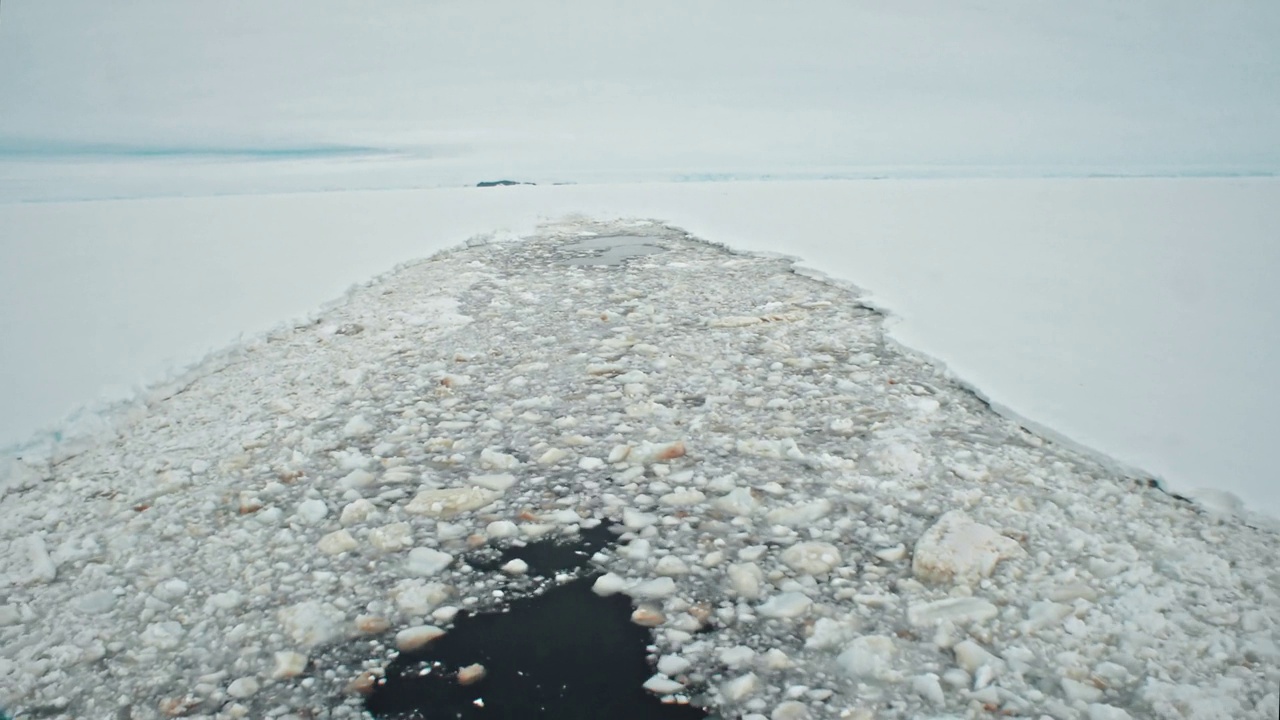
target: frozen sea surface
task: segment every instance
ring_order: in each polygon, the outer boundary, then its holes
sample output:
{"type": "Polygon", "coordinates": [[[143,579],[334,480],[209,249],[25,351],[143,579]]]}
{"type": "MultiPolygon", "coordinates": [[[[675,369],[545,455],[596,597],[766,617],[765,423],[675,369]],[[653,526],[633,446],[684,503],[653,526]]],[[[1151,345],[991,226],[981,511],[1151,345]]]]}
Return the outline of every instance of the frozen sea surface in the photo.
{"type": "Polygon", "coordinates": [[[1070,718],[1273,718],[1280,703],[1280,577],[1266,560],[1280,553],[1278,535],[1174,498],[1004,418],[930,362],[885,341],[884,318],[844,286],[802,276],[784,259],[734,254],[661,224],[574,222],[545,227],[527,242],[479,244],[410,264],[357,290],[312,322],[278,329],[202,367],[134,407],[115,429],[55,464],[22,465],[0,493],[0,703],[20,716],[237,717],[357,717],[360,694],[397,653],[449,628],[459,609],[489,610],[530,583],[517,572],[479,573],[462,562],[475,549],[574,533],[609,518],[626,528],[617,547],[592,557],[596,593],[631,597],[637,623],[654,629],[652,693],[748,719],[956,716],[989,711],[1070,718]],[[563,266],[585,233],[640,235],[664,250],[609,266],[563,266]]]}
{"type": "Polygon", "coordinates": [[[1274,179],[970,180],[697,183],[361,192],[0,205],[0,239],[7,261],[0,270],[0,446],[27,445],[23,453],[74,453],[78,436],[103,429],[102,404],[146,396],[144,389],[227,344],[268,331],[290,317],[300,322],[351,286],[408,259],[425,256],[475,235],[531,232],[541,217],[657,217],[739,250],[786,253],[834,278],[863,288],[862,300],[890,313],[890,337],[943,363],[1003,412],[1047,434],[1110,458],[1133,474],[1151,473],[1177,492],[1227,508],[1255,510],[1280,518],[1272,443],[1280,418],[1280,285],[1280,249],[1273,232],[1280,223],[1280,181],[1274,179]]]}

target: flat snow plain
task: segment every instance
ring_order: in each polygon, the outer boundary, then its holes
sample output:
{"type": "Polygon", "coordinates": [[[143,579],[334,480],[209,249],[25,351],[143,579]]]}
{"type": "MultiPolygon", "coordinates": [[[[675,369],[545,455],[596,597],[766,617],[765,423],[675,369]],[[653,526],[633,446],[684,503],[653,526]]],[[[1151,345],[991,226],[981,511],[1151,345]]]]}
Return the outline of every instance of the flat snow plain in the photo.
{"type": "Polygon", "coordinates": [[[121,412],[113,430],[60,455],[56,465],[14,466],[5,485],[0,560],[0,700],[12,711],[56,717],[356,717],[360,702],[346,688],[404,644],[448,626],[457,608],[492,607],[496,591],[525,582],[468,570],[467,548],[563,534],[611,517],[627,529],[618,548],[595,556],[599,591],[628,593],[655,632],[655,690],[741,718],[977,717],[993,713],[1064,718],[1273,718],[1280,703],[1280,575],[1267,561],[1280,551],[1276,533],[1181,501],[1002,417],[932,362],[885,340],[883,317],[841,285],[798,274],[786,259],[735,254],[658,223],[576,221],[545,227],[526,243],[476,243],[379,277],[312,320],[278,328],[213,358],[121,412]],[[589,235],[630,235],[667,250],[617,266],[571,267],[568,245],[589,235]]]}
{"type": "Polygon", "coordinates": [[[1280,517],[1271,439],[1280,423],[1280,287],[1273,280],[1280,267],[1280,182],[1275,179],[997,179],[648,184],[399,191],[0,205],[6,263],[0,266],[0,407],[0,446],[25,442],[42,426],[65,439],[102,426],[97,404],[66,419],[66,414],[90,399],[119,400],[243,336],[265,332],[285,318],[301,318],[377,272],[495,229],[529,232],[539,220],[579,212],[596,218],[652,216],[740,250],[785,253],[842,281],[859,284],[865,301],[891,312],[891,337],[942,362],[1001,409],[1059,440],[1066,439],[1160,478],[1175,492],[1228,491],[1245,500],[1243,506],[1209,492],[1202,498],[1220,507],[1280,517]]]}

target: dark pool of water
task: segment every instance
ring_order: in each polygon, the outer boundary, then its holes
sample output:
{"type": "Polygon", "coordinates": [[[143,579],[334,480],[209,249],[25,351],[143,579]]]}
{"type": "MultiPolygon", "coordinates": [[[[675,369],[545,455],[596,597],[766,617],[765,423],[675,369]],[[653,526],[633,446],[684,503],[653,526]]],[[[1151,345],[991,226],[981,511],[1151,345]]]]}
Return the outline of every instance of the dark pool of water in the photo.
{"type": "MultiPolygon", "coordinates": [[[[475,614],[460,613],[449,632],[419,652],[403,653],[387,667],[385,681],[367,698],[366,708],[378,718],[542,720],[691,720],[708,717],[704,711],[689,705],[666,704],[640,687],[653,672],[645,655],[651,632],[631,622],[632,602],[623,594],[602,598],[590,590],[599,574],[589,574],[530,597],[515,599],[500,611],[475,614]],[[478,663],[486,668],[483,679],[468,686],[457,682],[457,670],[478,663]]],[[[478,569],[493,570],[515,557],[528,562],[530,574],[548,577],[584,566],[592,555],[616,539],[609,525],[583,531],[574,542],[546,541],[506,549],[499,558],[480,558],[470,563],[478,569]]]]}

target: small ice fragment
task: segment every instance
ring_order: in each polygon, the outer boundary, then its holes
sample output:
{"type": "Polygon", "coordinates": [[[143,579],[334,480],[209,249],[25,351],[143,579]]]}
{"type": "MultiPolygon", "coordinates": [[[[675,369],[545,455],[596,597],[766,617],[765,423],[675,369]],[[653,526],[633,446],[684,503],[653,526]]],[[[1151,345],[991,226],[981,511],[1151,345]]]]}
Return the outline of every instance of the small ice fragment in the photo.
{"type": "Polygon", "coordinates": [[[543,465],[552,465],[568,457],[569,452],[561,448],[550,448],[539,457],[537,463],[543,465]]]}
{"type": "Polygon", "coordinates": [[[678,441],[656,444],[645,441],[639,446],[631,449],[627,457],[628,461],[644,464],[665,461],[684,456],[686,452],[685,443],[678,441]]]}
{"type": "Polygon", "coordinates": [[[616,594],[623,591],[627,586],[627,580],[613,573],[607,573],[597,579],[592,588],[593,592],[601,596],[608,596],[616,594]]]}
{"type": "Polygon", "coordinates": [[[643,688],[658,695],[668,695],[676,693],[684,689],[684,685],[667,677],[660,673],[654,675],[643,683],[643,688]]]}
{"type": "Polygon", "coordinates": [[[832,503],[824,498],[813,502],[787,507],[781,507],[770,511],[766,516],[767,520],[772,524],[794,527],[810,524],[830,514],[833,509],[832,503]]]}
{"type": "Polygon", "coordinates": [[[751,663],[756,658],[756,653],[749,647],[740,645],[722,649],[717,654],[718,661],[731,669],[739,669],[751,663]]]}
{"type": "Polygon", "coordinates": [[[670,577],[660,577],[638,583],[627,589],[627,595],[634,598],[649,599],[668,597],[675,593],[676,587],[674,580],[670,577]]]}
{"type": "Polygon", "coordinates": [[[341,637],[346,619],[345,613],[333,605],[316,601],[306,601],[281,609],[278,613],[278,618],[288,636],[300,646],[313,647],[341,637]]]}
{"type": "Polygon", "coordinates": [[[458,683],[464,686],[473,684],[480,681],[486,676],[487,672],[486,668],[482,664],[476,663],[464,667],[458,670],[456,677],[458,683]]]}
{"type": "Polygon", "coordinates": [[[515,523],[510,521],[501,520],[489,523],[484,530],[488,538],[495,539],[513,537],[519,534],[519,528],[515,523]]]}
{"type": "Polygon", "coordinates": [[[412,530],[408,523],[401,522],[375,528],[368,533],[368,541],[376,549],[386,552],[391,552],[409,547],[413,544],[412,530]]]}
{"type": "Polygon", "coordinates": [[[674,677],[688,670],[691,666],[691,662],[682,656],[671,654],[660,656],[657,665],[657,670],[661,673],[670,677],[674,677]]]}
{"type": "Polygon", "coordinates": [[[668,555],[659,559],[655,565],[654,570],[659,576],[677,576],[686,574],[690,571],[687,565],[682,559],[674,555],[668,555]]]}
{"type": "Polygon", "coordinates": [[[697,490],[683,490],[662,495],[659,499],[660,504],[670,507],[685,507],[697,505],[703,502],[706,498],[705,494],[697,490]]]}
{"type": "Polygon", "coordinates": [[[631,620],[634,624],[646,627],[657,627],[665,623],[667,619],[659,606],[649,603],[645,603],[636,608],[631,615],[631,620]]]}
{"type": "Polygon", "coordinates": [[[793,545],[782,552],[781,559],[789,567],[797,572],[809,575],[816,575],[829,572],[841,564],[841,556],[838,549],[833,544],[822,542],[801,542],[793,545]]]}
{"type": "Polygon", "coordinates": [[[727,574],[731,591],[738,596],[745,599],[756,599],[760,597],[764,580],[764,573],[756,563],[741,563],[728,565],[727,574]]]}
{"type": "Polygon", "coordinates": [[[329,511],[327,506],[322,500],[316,499],[310,499],[304,501],[298,505],[295,512],[298,519],[304,524],[313,525],[318,523],[326,517],[329,511]]]}
{"type": "Polygon", "coordinates": [[[411,574],[422,576],[429,576],[436,575],[447,567],[454,559],[453,555],[430,548],[422,547],[416,547],[409,552],[405,570],[411,574]]]}
{"type": "Polygon", "coordinates": [[[882,678],[890,671],[896,651],[896,647],[892,638],[880,635],[858,636],[837,658],[837,663],[846,673],[855,678],[872,679],[882,678]]]}
{"type": "Polygon", "coordinates": [[[656,515],[637,511],[627,507],[623,512],[623,524],[626,528],[634,530],[639,529],[655,524],[659,518],[656,515]]]}
{"type": "Polygon", "coordinates": [[[231,682],[228,686],[226,691],[229,696],[239,699],[244,699],[252,696],[258,692],[260,688],[258,681],[252,677],[241,677],[231,682]]]}
{"type": "Polygon", "coordinates": [[[307,669],[308,657],[304,654],[293,651],[283,651],[274,653],[274,667],[272,673],[272,679],[286,679],[299,676],[307,669]]]}
{"type": "Polygon", "coordinates": [[[359,469],[355,469],[342,478],[338,482],[338,486],[343,489],[358,489],[367,487],[374,482],[375,476],[367,470],[359,469]]]}
{"type": "Polygon", "coordinates": [[[354,537],[346,529],[341,529],[327,534],[320,539],[317,543],[317,548],[323,553],[327,555],[337,555],[349,551],[359,546],[354,537]]]}
{"type": "Polygon", "coordinates": [[[422,625],[407,628],[398,632],[395,637],[396,648],[404,652],[410,652],[420,649],[442,635],[446,632],[436,626],[422,625]]]}
{"type": "Polygon", "coordinates": [[[491,448],[485,448],[480,453],[479,460],[481,467],[500,470],[508,470],[514,468],[519,464],[519,460],[510,454],[506,454],[491,448]]]}
{"type": "Polygon", "coordinates": [[[940,706],[945,704],[945,695],[936,673],[926,673],[912,678],[912,690],[918,695],[933,705],[940,706]]]}
{"type": "Polygon", "coordinates": [[[363,523],[377,512],[376,506],[371,502],[363,498],[359,498],[351,502],[344,507],[341,513],[339,521],[341,525],[346,526],[363,523]]]}
{"type": "Polygon", "coordinates": [[[983,666],[990,666],[995,667],[1002,664],[1001,660],[977,643],[970,640],[963,640],[955,645],[953,649],[958,666],[970,673],[974,673],[983,666]]]}
{"type": "Polygon", "coordinates": [[[925,626],[946,620],[956,624],[988,620],[997,616],[998,610],[994,604],[976,597],[959,597],[908,606],[908,619],[911,624],[917,626],[925,626]]]}
{"type": "Polygon", "coordinates": [[[757,608],[758,612],[765,617],[778,618],[793,618],[804,614],[812,605],[812,600],[801,592],[785,592],[770,598],[757,608]]]}
{"type": "Polygon", "coordinates": [[[374,426],[361,415],[355,415],[343,426],[342,434],[347,437],[357,437],[366,435],[370,433],[374,430],[374,426]]]}
{"type": "Polygon", "coordinates": [[[721,684],[719,693],[728,701],[734,703],[741,702],[757,692],[759,685],[759,678],[753,673],[747,673],[721,684]]]}

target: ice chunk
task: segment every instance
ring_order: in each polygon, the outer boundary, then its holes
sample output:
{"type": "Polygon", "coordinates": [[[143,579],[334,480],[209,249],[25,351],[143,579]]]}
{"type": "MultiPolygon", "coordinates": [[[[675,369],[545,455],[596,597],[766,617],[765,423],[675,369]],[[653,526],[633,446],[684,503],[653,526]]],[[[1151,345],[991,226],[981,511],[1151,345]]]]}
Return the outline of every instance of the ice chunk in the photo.
{"type": "Polygon", "coordinates": [[[593,585],[592,589],[597,595],[604,596],[608,596],[616,594],[623,591],[627,586],[627,581],[623,578],[613,573],[607,573],[597,579],[593,585]]]}
{"type": "Polygon", "coordinates": [[[665,494],[660,497],[659,501],[662,505],[672,507],[684,507],[696,505],[702,503],[706,498],[705,494],[697,490],[683,490],[665,494]]]}
{"type": "Polygon", "coordinates": [[[305,672],[309,659],[305,654],[293,651],[282,651],[274,653],[274,665],[271,676],[274,679],[286,679],[296,677],[305,672]]]}
{"type": "Polygon", "coordinates": [[[424,547],[416,547],[409,552],[406,567],[408,573],[420,576],[429,576],[436,575],[447,567],[454,559],[451,554],[424,547]]]}
{"type": "Polygon", "coordinates": [[[782,552],[781,559],[790,568],[800,573],[811,575],[826,573],[838,566],[841,562],[841,557],[839,551],[834,545],[824,542],[801,542],[793,545],[782,552]]]}
{"type": "Polygon", "coordinates": [[[327,534],[320,539],[317,543],[317,548],[323,553],[327,555],[335,555],[355,549],[359,545],[354,537],[346,529],[341,529],[327,534]]]}
{"type": "Polygon", "coordinates": [[[304,501],[297,506],[295,514],[299,521],[308,525],[314,525],[318,523],[327,516],[329,511],[327,506],[323,500],[313,498],[304,501]]]}
{"type": "Polygon", "coordinates": [[[739,487],[712,501],[713,507],[728,514],[739,517],[751,515],[760,505],[749,488],[739,487]]]}
{"type": "Polygon", "coordinates": [[[939,676],[935,673],[926,673],[912,678],[912,690],[932,705],[940,706],[945,704],[945,695],[939,680],[939,676]]]}
{"type": "Polygon", "coordinates": [[[511,560],[503,565],[500,569],[505,573],[516,576],[525,574],[528,570],[528,564],[523,560],[517,558],[511,560]]]}
{"type": "Polygon", "coordinates": [[[363,523],[377,513],[377,509],[372,502],[363,498],[359,498],[351,502],[344,507],[341,513],[339,521],[343,526],[348,526],[363,523]]]}
{"type": "Polygon", "coordinates": [[[334,640],[341,636],[346,617],[344,612],[331,604],[317,601],[305,601],[279,610],[278,618],[288,636],[297,644],[306,647],[313,647],[334,640]]]}
{"type": "Polygon", "coordinates": [[[537,459],[537,463],[541,465],[552,465],[560,461],[569,456],[569,452],[561,448],[549,448],[537,459]]]}
{"type": "Polygon", "coordinates": [[[742,645],[739,645],[728,648],[723,648],[717,654],[718,661],[731,669],[738,669],[746,666],[752,662],[756,657],[756,652],[749,647],[742,645]]]}
{"type": "Polygon", "coordinates": [[[449,588],[441,583],[427,583],[417,580],[404,580],[397,583],[390,594],[397,606],[406,614],[412,616],[426,615],[444,602],[449,596],[449,588]]]}
{"type": "Polygon", "coordinates": [[[833,506],[829,500],[821,499],[816,501],[788,507],[782,507],[769,511],[766,516],[767,520],[772,524],[782,525],[792,527],[810,524],[826,516],[832,512],[833,506]]]}
{"type": "Polygon", "coordinates": [[[805,641],[805,648],[810,649],[828,649],[836,647],[844,643],[849,635],[849,628],[847,624],[831,618],[819,618],[813,625],[811,634],[805,641]]]}
{"type": "Polygon", "coordinates": [[[983,666],[997,668],[1003,665],[1003,661],[972,640],[963,640],[955,645],[953,649],[956,657],[957,665],[971,674],[975,673],[983,666]]]}
{"type": "Polygon", "coordinates": [[[627,507],[623,512],[623,524],[627,529],[637,530],[655,524],[658,520],[657,515],[637,511],[627,507]]]}
{"type": "Polygon", "coordinates": [[[644,464],[648,464],[665,461],[684,456],[686,452],[685,444],[681,441],[676,441],[656,444],[645,441],[638,446],[631,449],[626,458],[629,462],[644,464]]]}
{"type": "Polygon", "coordinates": [[[489,538],[494,539],[513,537],[519,533],[519,528],[514,522],[503,520],[490,522],[485,529],[486,534],[489,538]]]}
{"type": "Polygon", "coordinates": [[[919,579],[932,582],[949,582],[972,583],[990,575],[1000,560],[1026,555],[1020,545],[1013,539],[1000,535],[991,528],[973,521],[963,511],[955,510],[945,514],[921,536],[916,545],[912,565],[913,574],[919,579]]]}
{"type": "Polygon", "coordinates": [[[519,460],[510,454],[506,454],[491,448],[486,448],[481,451],[479,459],[481,467],[499,470],[506,470],[514,468],[519,464],[519,460]]]}
{"type": "Polygon", "coordinates": [[[367,435],[374,430],[374,426],[361,415],[355,415],[349,419],[347,423],[343,426],[342,434],[347,437],[358,437],[367,435]]]}
{"type": "Polygon", "coordinates": [[[837,664],[851,677],[866,679],[884,679],[891,670],[896,653],[896,645],[891,637],[880,635],[856,637],[837,658],[837,664]]]}
{"type": "Polygon", "coordinates": [[[662,673],[670,677],[674,677],[688,670],[691,666],[691,662],[685,658],[678,655],[669,654],[661,656],[657,663],[657,670],[662,673]]]}
{"type": "Polygon", "coordinates": [[[808,707],[805,703],[795,700],[788,700],[782,702],[777,705],[769,716],[769,720],[809,720],[810,716],[808,707]]]}
{"type": "Polygon", "coordinates": [[[363,469],[355,469],[342,478],[338,482],[338,486],[343,489],[358,489],[367,487],[373,483],[375,479],[373,473],[363,469]]]}
{"type": "Polygon", "coordinates": [[[727,574],[731,592],[744,599],[756,599],[760,597],[764,580],[763,570],[755,563],[748,563],[730,564],[727,569],[727,574]]]}
{"type": "Polygon", "coordinates": [[[670,577],[661,577],[637,583],[626,590],[626,594],[633,598],[650,599],[669,597],[675,593],[676,587],[674,580],[670,577]]]}
{"type": "Polygon", "coordinates": [[[400,522],[373,529],[369,533],[369,541],[376,549],[386,552],[390,552],[410,547],[413,543],[412,530],[408,523],[400,522]]]}
{"type": "Polygon", "coordinates": [[[246,676],[236,679],[229,684],[226,691],[229,696],[239,699],[246,699],[256,694],[260,688],[260,684],[255,678],[246,676]]]}
{"type": "Polygon", "coordinates": [[[946,620],[958,624],[969,622],[983,621],[996,617],[998,610],[994,604],[976,597],[961,597],[911,605],[908,609],[908,619],[911,624],[917,626],[926,626],[946,620]]]}
{"type": "Polygon", "coordinates": [[[424,647],[434,640],[444,635],[445,631],[438,627],[429,625],[421,625],[403,629],[396,633],[395,640],[396,648],[404,652],[410,652],[418,650],[424,647]]]}
{"type": "Polygon", "coordinates": [[[687,574],[689,571],[688,565],[679,557],[672,555],[668,555],[659,559],[654,567],[654,571],[661,576],[677,576],[687,574]]]}
{"type": "Polygon", "coordinates": [[[784,592],[769,599],[757,608],[760,615],[773,618],[793,618],[805,614],[812,605],[812,600],[801,592],[784,592]]]}
{"type": "Polygon", "coordinates": [[[643,683],[642,687],[650,692],[661,695],[668,695],[676,693],[684,689],[683,684],[671,679],[663,674],[659,673],[652,676],[643,683]]]}
{"type": "Polygon", "coordinates": [[[753,673],[748,673],[727,681],[720,686],[721,695],[729,702],[740,702],[756,693],[760,685],[758,676],[753,673]]]}
{"type": "Polygon", "coordinates": [[[482,508],[493,503],[502,493],[498,491],[479,487],[472,487],[430,490],[421,491],[405,507],[406,512],[436,517],[449,517],[465,512],[482,508]]]}

